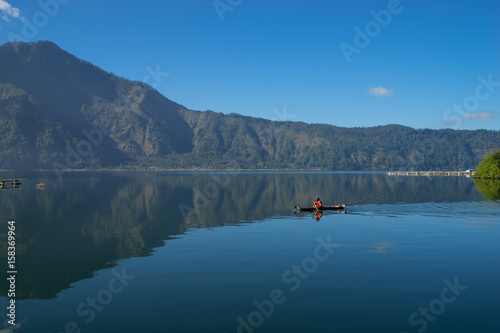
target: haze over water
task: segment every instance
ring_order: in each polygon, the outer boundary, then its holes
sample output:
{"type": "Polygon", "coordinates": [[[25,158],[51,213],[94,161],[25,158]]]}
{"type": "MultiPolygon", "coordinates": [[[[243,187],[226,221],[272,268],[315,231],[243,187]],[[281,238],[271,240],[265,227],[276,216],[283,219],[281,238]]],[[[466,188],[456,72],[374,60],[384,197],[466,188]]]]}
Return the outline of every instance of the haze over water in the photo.
{"type": "MultiPolygon", "coordinates": [[[[398,177],[376,173],[87,173],[66,173],[61,183],[53,173],[24,173],[21,188],[0,190],[0,223],[2,268],[0,278],[6,282],[6,237],[8,220],[16,221],[17,280],[16,285],[16,332],[202,332],[497,332],[500,328],[497,317],[500,306],[500,256],[499,228],[500,202],[485,198],[471,179],[463,177],[398,177]],[[294,213],[294,205],[309,205],[317,195],[326,205],[369,200],[348,205],[344,211],[325,212],[318,221],[313,213],[294,213]],[[35,185],[42,182],[48,186],[45,190],[36,190],[35,185]]],[[[8,283],[0,284],[0,300],[3,329],[13,329],[7,322],[8,283]]],[[[12,178],[13,174],[4,172],[0,178],[12,178]]]]}

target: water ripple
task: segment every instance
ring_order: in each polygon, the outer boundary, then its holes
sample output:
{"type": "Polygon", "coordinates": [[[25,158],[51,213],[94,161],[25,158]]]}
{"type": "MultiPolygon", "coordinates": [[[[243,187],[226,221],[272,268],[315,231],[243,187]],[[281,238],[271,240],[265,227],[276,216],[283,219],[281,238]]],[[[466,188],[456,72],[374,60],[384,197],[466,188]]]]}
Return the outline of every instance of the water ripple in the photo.
{"type": "Polygon", "coordinates": [[[471,217],[486,218],[490,219],[493,218],[497,219],[500,215],[500,202],[496,201],[463,201],[459,202],[433,202],[411,203],[378,204],[355,205],[347,207],[348,213],[362,213],[368,215],[396,216],[407,215],[418,215],[444,217],[457,218],[471,217]]]}

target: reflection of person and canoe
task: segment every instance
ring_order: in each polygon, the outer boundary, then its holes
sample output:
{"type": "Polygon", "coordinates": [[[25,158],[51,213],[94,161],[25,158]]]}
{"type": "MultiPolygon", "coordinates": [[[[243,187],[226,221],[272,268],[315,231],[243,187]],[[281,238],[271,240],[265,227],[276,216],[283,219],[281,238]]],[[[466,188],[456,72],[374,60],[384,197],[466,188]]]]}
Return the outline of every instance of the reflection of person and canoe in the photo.
{"type": "MultiPolygon", "coordinates": [[[[295,206],[296,210],[295,214],[302,212],[302,211],[306,212],[310,211],[313,212],[313,219],[316,219],[316,221],[319,221],[323,215],[323,211],[332,210],[337,211],[338,214],[344,214],[346,213],[344,209],[347,204],[340,204],[336,205],[324,206],[319,196],[315,198],[317,199],[312,200],[313,204],[312,206],[295,206]]],[[[356,202],[361,202],[370,199],[365,199],[356,202]]],[[[351,203],[347,203],[350,204],[355,203],[355,201],[351,203]]]]}

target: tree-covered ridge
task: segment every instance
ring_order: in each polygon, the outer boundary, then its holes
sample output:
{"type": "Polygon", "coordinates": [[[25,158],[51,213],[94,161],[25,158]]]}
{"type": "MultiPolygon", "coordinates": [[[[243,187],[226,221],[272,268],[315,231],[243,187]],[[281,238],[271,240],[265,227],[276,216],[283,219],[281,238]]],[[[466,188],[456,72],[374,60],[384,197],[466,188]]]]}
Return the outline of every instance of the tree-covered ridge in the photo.
{"type": "MultiPolygon", "coordinates": [[[[45,112],[47,117],[59,123],[64,131],[71,134],[72,139],[57,142],[62,154],[38,161],[34,154],[28,155],[22,150],[16,149],[22,157],[22,161],[6,148],[1,150],[6,154],[0,161],[0,168],[13,168],[7,161],[15,161],[14,167],[28,169],[52,169],[55,162],[58,166],[74,168],[77,161],[77,168],[91,168],[117,166],[121,164],[132,164],[141,157],[160,156],[174,152],[186,152],[191,150],[191,130],[178,113],[178,109],[183,107],[164,97],[151,87],[143,83],[126,80],[109,73],[62,50],[51,42],[38,42],[34,43],[10,43],[0,46],[0,82],[13,86],[26,93],[17,97],[9,93],[3,95],[4,103],[0,109],[2,116],[17,112],[32,113],[34,108],[26,107],[25,103],[36,102],[45,112]],[[21,108],[13,106],[19,104],[20,99],[26,100],[21,108]],[[104,122],[109,132],[99,129],[104,122]],[[88,138],[88,133],[94,133],[94,141],[88,138]],[[86,154],[85,149],[90,147],[92,153],[86,154]],[[87,143],[79,146],[82,140],[87,143]],[[75,157],[74,151],[81,155],[75,157]]],[[[20,121],[19,117],[14,117],[15,126],[10,128],[26,128],[40,125],[34,121],[20,121]]],[[[38,148],[32,139],[25,142],[35,154],[38,148]]]]}
{"type": "Polygon", "coordinates": [[[64,152],[64,146],[75,141],[74,135],[64,130],[61,123],[51,118],[49,114],[42,104],[22,89],[10,84],[0,83],[0,122],[3,126],[0,126],[0,169],[15,169],[27,165],[38,167],[47,166],[51,161],[62,157],[64,152]]]}
{"type": "Polygon", "coordinates": [[[18,43],[0,45],[0,119],[2,123],[0,142],[0,169],[49,169],[60,170],[68,168],[148,168],[153,167],[173,169],[285,169],[352,170],[465,170],[478,164],[489,150],[500,145],[500,131],[467,131],[416,129],[398,125],[391,125],[366,128],[344,128],[331,125],[273,121],[231,114],[227,115],[210,111],[192,111],[168,99],[146,84],[127,80],[105,71],[62,50],[52,42],[18,43]]]}
{"type": "Polygon", "coordinates": [[[170,157],[164,160],[164,166],[170,167],[195,166],[213,168],[309,169],[334,170],[393,170],[397,169],[418,170],[460,170],[470,168],[477,164],[487,152],[489,148],[500,142],[500,131],[469,131],[415,129],[398,125],[391,125],[368,128],[344,128],[330,125],[293,122],[278,122],[232,114],[226,115],[209,111],[201,112],[183,110],[181,113],[193,130],[194,136],[193,140],[194,148],[193,152],[182,156],[184,164],[178,165],[179,156],[170,157]]]}

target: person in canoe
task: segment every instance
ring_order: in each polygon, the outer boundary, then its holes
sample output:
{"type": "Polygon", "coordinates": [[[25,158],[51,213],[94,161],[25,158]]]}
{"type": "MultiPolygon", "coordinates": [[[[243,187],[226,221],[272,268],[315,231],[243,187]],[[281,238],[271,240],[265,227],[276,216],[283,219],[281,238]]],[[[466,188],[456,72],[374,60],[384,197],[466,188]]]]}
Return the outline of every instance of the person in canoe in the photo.
{"type": "Polygon", "coordinates": [[[317,197],[315,201],[313,199],[314,205],[313,204],[314,208],[319,209],[323,207],[322,201],[321,201],[319,197],[317,197]]]}

